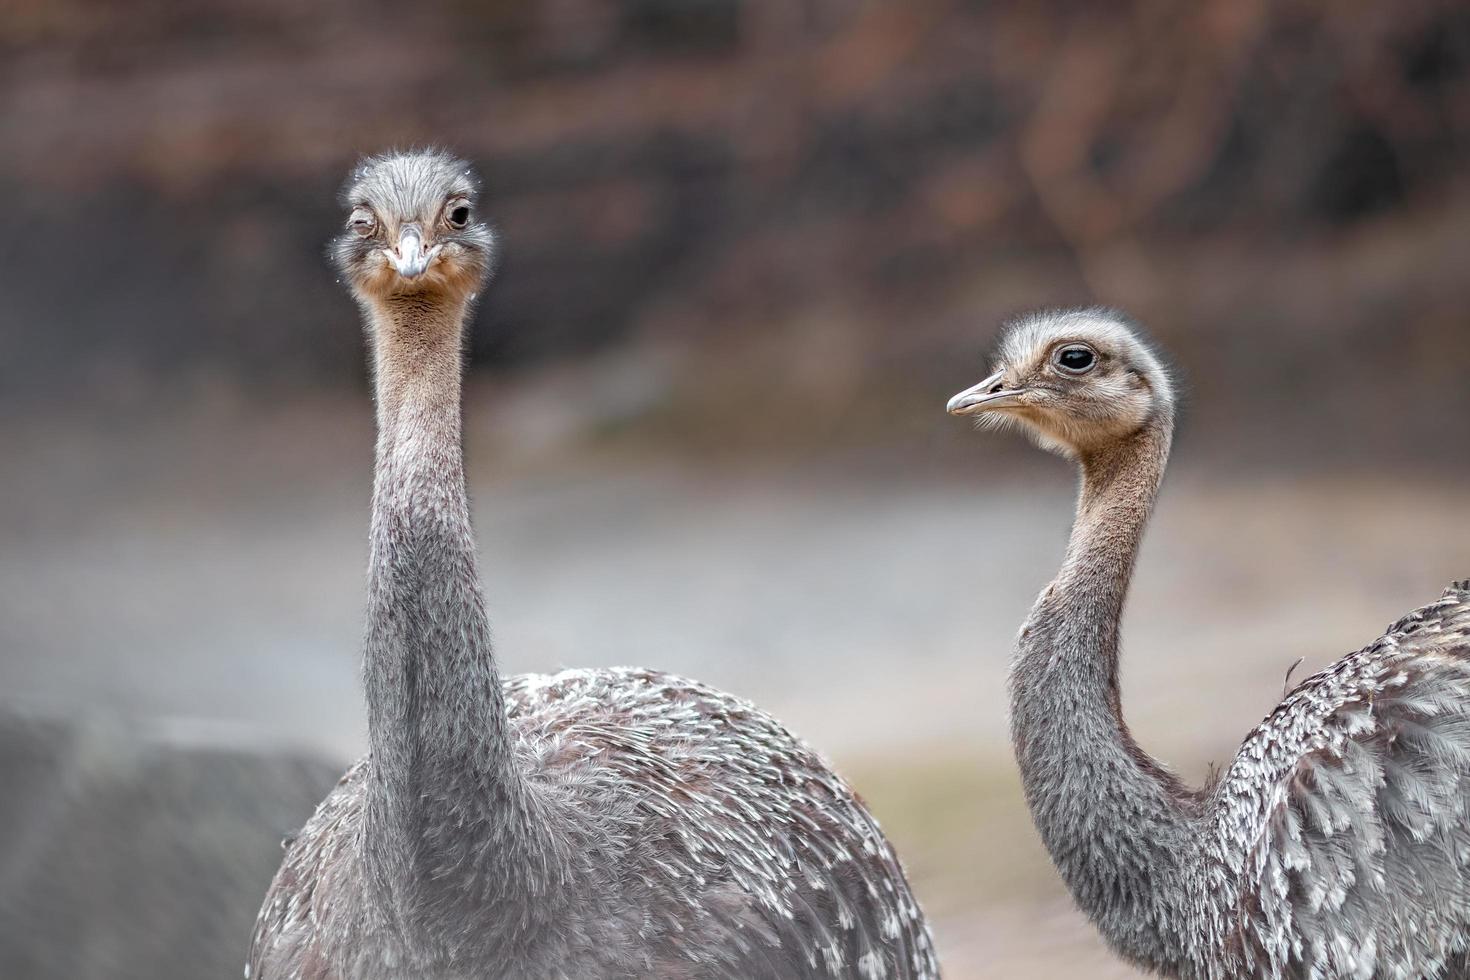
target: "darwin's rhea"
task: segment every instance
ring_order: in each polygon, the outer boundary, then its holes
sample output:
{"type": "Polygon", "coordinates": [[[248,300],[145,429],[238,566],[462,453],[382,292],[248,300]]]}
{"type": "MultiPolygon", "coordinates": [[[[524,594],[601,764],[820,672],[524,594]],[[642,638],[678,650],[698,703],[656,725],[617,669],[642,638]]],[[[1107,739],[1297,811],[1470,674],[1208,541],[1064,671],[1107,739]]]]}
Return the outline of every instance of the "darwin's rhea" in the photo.
{"type": "Polygon", "coordinates": [[[1186,787],[1135,744],[1121,716],[1118,677],[1119,619],[1138,547],[1168,456],[1174,413],[1169,377],[1123,316],[1096,309],[1026,316],[1006,330],[991,376],[950,400],[949,411],[1022,428],[1043,446],[1077,460],[1083,476],[1076,519],[1061,571],[1041,594],[1021,632],[1011,682],[1013,740],[1034,824],[1076,900],[1117,953],[1159,974],[1190,978],[1416,978],[1466,976],[1465,949],[1470,936],[1470,582],[1456,583],[1439,599],[1394,624],[1383,637],[1303,682],[1249,735],[1222,779],[1202,791],[1186,787]]]}
{"type": "Polygon", "coordinates": [[[760,709],[696,682],[636,667],[500,678],[493,658],[467,507],[461,447],[460,379],[464,322],[491,263],[493,236],[479,216],[474,178],[462,161],[425,151],[369,158],[352,174],[343,194],[349,217],[332,254],[363,312],[374,361],[378,431],[364,665],[371,753],[351,769],[289,848],[260,913],[246,975],[261,980],[416,980],[488,978],[929,978],[937,975],[929,934],[895,856],[868,811],[821,759],[760,709]]]}

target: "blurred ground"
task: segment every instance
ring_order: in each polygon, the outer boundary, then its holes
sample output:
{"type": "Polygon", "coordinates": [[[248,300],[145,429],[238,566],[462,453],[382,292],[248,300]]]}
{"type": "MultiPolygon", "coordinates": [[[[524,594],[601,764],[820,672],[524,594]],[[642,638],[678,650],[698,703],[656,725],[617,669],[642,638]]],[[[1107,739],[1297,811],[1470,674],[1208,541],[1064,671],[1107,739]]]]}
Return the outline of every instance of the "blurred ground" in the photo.
{"type": "MultiPolygon", "coordinates": [[[[1070,517],[1072,478],[1065,468],[940,415],[911,449],[855,453],[838,449],[757,457],[679,454],[617,443],[549,453],[514,423],[516,400],[479,391],[468,407],[473,495],[500,650],[508,672],[631,662],[695,676],[756,700],[833,757],[870,801],[899,846],[937,930],[949,977],[1124,976],[1071,908],[1028,823],[1006,742],[1004,682],[1012,636],[1059,559],[1070,517]]],[[[7,433],[2,450],[37,462],[3,487],[0,503],[0,691],[36,711],[201,719],[226,729],[257,729],[345,760],[363,748],[357,665],[371,450],[369,407],[362,401],[320,401],[128,426],[126,444],[97,431],[7,433]]],[[[1196,780],[1278,701],[1288,666],[1305,656],[1296,678],[1375,637],[1388,622],[1464,574],[1470,539],[1457,475],[1425,473],[1411,485],[1355,462],[1284,476],[1235,470],[1184,442],[1146,548],[1126,626],[1125,706],[1143,744],[1196,780]]]]}
{"type": "Polygon", "coordinates": [[[259,910],[262,888],[280,862],[280,845],[341,775],[337,766],[285,750],[264,730],[248,732],[196,718],[166,724],[94,710],[69,711],[63,720],[14,714],[0,704],[0,765],[5,791],[0,798],[0,976],[22,980],[158,980],[239,976],[243,942],[259,910]]]}

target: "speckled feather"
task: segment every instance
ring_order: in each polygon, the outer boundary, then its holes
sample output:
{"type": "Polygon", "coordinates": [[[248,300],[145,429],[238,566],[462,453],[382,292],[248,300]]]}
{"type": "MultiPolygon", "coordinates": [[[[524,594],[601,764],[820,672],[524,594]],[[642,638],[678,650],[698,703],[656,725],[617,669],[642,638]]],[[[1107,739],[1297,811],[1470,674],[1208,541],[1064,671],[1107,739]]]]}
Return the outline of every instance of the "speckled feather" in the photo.
{"type": "Polygon", "coordinates": [[[1249,737],[1211,796],[1201,880],[1210,907],[1200,926],[1220,955],[1201,972],[1210,977],[1407,978],[1465,975],[1465,947],[1470,938],[1470,582],[1460,582],[1437,601],[1394,623],[1382,638],[1303,682],[1249,737]]]}
{"type": "MultiPolygon", "coordinates": [[[[862,803],[815,753],[755,706],[693,681],[632,667],[513,677],[504,686],[513,747],[545,818],[561,828],[560,862],[543,869],[548,901],[559,910],[555,927],[519,941],[515,971],[492,975],[537,977],[926,978],[939,976],[930,936],[893,852],[862,803]]],[[[358,915],[337,896],[328,902],[316,883],[355,877],[365,775],[369,759],[351,769],[289,848],[257,923],[249,976],[265,980],[337,980],[319,940],[337,933],[362,950],[381,921],[360,928],[340,920],[358,915]]],[[[437,964],[423,964],[432,976],[459,976],[437,964]]]]}

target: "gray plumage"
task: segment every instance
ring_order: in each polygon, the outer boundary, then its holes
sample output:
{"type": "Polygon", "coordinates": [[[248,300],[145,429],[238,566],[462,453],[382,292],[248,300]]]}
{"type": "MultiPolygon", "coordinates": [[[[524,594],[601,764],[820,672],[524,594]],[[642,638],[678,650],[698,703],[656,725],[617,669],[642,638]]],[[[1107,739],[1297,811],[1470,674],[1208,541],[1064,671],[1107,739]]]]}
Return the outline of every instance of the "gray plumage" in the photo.
{"type": "Polygon", "coordinates": [[[993,375],[951,400],[950,411],[1003,425],[1018,425],[1044,446],[1076,459],[1083,473],[1077,516],[1061,572],[1039,598],[1020,634],[1011,683],[1013,738],[1028,804],[1041,837],[1078,904],[1118,953],[1152,972],[1195,980],[1467,977],[1470,934],[1470,581],[1453,584],[1441,598],[1392,625],[1384,637],[1301,683],[1247,739],[1219,782],[1200,790],[1187,787],[1139,748],[1122,720],[1118,682],[1118,624],[1138,545],[1164,470],[1173,427],[1173,399],[1167,373],[1125,317],[1106,309],[1037,314],[1013,323],[1004,334],[993,375]]]}
{"type": "Polygon", "coordinates": [[[938,975],[927,927],[890,846],[861,802],[816,754],[755,706],[692,681],[643,669],[578,670],[500,681],[492,655],[465,496],[460,434],[461,339],[467,311],[488,270],[493,237],[473,213],[476,187],[466,165],[436,152],[369,158],[354,174],[343,197],[350,219],[332,252],[365,314],[374,358],[379,429],[364,667],[371,751],[344,778],[291,846],[260,913],[246,975],[261,980],[387,980],[391,978],[930,978],[938,975]]]}

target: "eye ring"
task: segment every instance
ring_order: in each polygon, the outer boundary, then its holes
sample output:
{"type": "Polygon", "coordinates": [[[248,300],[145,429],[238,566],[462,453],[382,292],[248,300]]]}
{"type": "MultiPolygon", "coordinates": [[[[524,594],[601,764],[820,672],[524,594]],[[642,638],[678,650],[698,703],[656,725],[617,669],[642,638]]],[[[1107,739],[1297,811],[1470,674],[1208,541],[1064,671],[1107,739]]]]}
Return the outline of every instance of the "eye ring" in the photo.
{"type": "Polygon", "coordinates": [[[1075,343],[1064,345],[1058,348],[1053,355],[1052,360],[1055,367],[1065,374],[1079,376],[1087,373],[1094,369],[1098,360],[1096,352],[1086,344],[1075,343]]]}
{"type": "Polygon", "coordinates": [[[469,202],[462,200],[451,202],[445,213],[445,221],[452,228],[459,230],[463,229],[468,225],[471,214],[471,208],[469,202]]]}
{"type": "Polygon", "coordinates": [[[353,210],[349,216],[348,227],[354,233],[362,237],[366,237],[372,234],[377,228],[377,220],[375,216],[369,209],[359,207],[353,210]]]}

